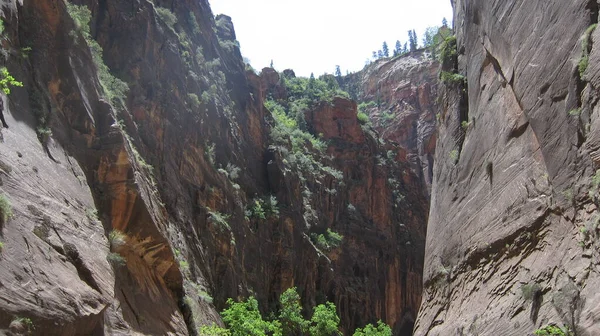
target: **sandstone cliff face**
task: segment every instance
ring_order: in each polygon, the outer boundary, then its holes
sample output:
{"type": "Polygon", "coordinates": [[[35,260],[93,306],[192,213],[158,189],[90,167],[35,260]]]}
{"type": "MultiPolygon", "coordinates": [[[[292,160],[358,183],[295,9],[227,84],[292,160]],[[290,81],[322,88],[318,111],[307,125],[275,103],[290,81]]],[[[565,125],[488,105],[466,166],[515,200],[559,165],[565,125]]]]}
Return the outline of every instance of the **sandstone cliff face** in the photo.
{"type": "Polygon", "coordinates": [[[390,60],[379,60],[372,63],[359,72],[344,77],[342,85],[355,95],[358,102],[374,102],[373,106],[367,107],[365,112],[369,115],[374,127],[384,139],[398,143],[403,150],[402,156],[406,162],[410,162],[411,167],[427,186],[429,195],[432,181],[436,139],[436,114],[438,110],[437,98],[439,65],[437,61],[432,60],[428,53],[423,50],[419,50],[390,60]]]}
{"type": "Polygon", "coordinates": [[[0,256],[0,330],[18,334],[24,327],[17,317],[30,318],[39,335],[194,334],[197,326],[216,321],[226,299],[256,295],[264,312],[274,309],[279,294],[290,286],[298,286],[308,315],[309,308],[328,299],[336,303],[345,331],[382,319],[393,326],[397,335],[410,333],[420,300],[425,220],[428,212],[424,185],[403,160],[402,149],[375,138],[356,121],[356,104],[343,98],[319,105],[305,115],[313,134],[323,134],[331,158],[321,158],[323,163],[343,173],[337,179],[330,174],[305,178],[289,172],[284,151],[270,147],[271,114],[262,106],[267,93],[285,96],[276,73],[264,71],[262,77],[245,71],[231,22],[227,16],[213,17],[207,1],[73,1],[91,9],[90,34],[103,49],[101,57],[113,75],[127,83],[129,88],[120,99],[118,81],[109,81],[97,68],[80,21],[71,19],[63,0],[10,1],[4,7],[6,66],[24,85],[3,98],[9,129],[3,129],[0,147],[0,188],[12,206],[13,217],[0,227],[3,246],[0,256]],[[247,219],[244,212],[255,198],[275,195],[280,205],[280,217],[266,220],[247,219]],[[323,232],[329,227],[345,236],[341,247],[327,252],[316,247],[309,234],[323,232]],[[115,255],[125,258],[125,265],[114,263],[115,255]],[[122,231],[125,236],[116,240],[113,231],[122,231]]]}
{"type": "Polygon", "coordinates": [[[526,335],[550,323],[568,326],[578,335],[596,335],[600,333],[599,315],[598,228],[597,183],[592,178],[597,168],[599,111],[597,104],[599,71],[597,49],[594,44],[600,37],[597,29],[588,39],[584,37],[587,28],[598,21],[598,4],[594,1],[503,1],[457,0],[453,2],[458,46],[458,63],[454,65],[460,74],[466,76],[466,84],[448,84],[443,91],[443,104],[436,152],[431,207],[427,233],[423,300],[415,330],[417,335],[526,335]],[[589,52],[589,65],[580,76],[578,64],[589,52]]]}

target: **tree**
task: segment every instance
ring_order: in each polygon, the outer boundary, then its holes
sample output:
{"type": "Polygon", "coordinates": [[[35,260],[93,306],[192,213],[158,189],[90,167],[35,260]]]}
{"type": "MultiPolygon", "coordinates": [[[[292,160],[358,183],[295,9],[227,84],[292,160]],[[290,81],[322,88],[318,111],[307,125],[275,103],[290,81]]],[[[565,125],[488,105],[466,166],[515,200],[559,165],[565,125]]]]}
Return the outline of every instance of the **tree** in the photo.
{"type": "Polygon", "coordinates": [[[403,48],[402,53],[404,54],[408,53],[408,49],[407,42],[405,42],[403,46],[403,48]]]}
{"type": "Polygon", "coordinates": [[[326,336],[339,335],[339,327],[340,319],[336,312],[336,308],[334,304],[330,302],[325,303],[327,304],[321,304],[316,307],[315,308],[313,315],[311,319],[311,325],[309,329],[311,336],[326,336]]]}
{"type": "Polygon", "coordinates": [[[416,33],[414,29],[411,32],[409,29],[409,37],[410,51],[412,52],[416,51],[418,45],[418,41],[416,33]]]}
{"type": "Polygon", "coordinates": [[[392,336],[392,333],[391,328],[380,320],[377,324],[377,328],[371,324],[366,325],[363,329],[359,328],[354,332],[353,336],[392,336]]]}
{"type": "Polygon", "coordinates": [[[444,27],[448,27],[448,23],[446,18],[444,17],[442,21],[442,26],[444,27]]]}
{"type": "Polygon", "coordinates": [[[274,68],[274,63],[272,59],[270,63],[270,68],[274,68]]]}
{"type": "Polygon", "coordinates": [[[383,57],[383,53],[382,50],[378,50],[377,54],[378,58],[379,59],[383,57]]]}
{"type": "Polygon", "coordinates": [[[335,75],[338,80],[341,79],[342,75],[340,66],[336,64],[335,75]]]}
{"type": "Polygon", "coordinates": [[[263,320],[258,307],[258,302],[255,298],[251,297],[245,302],[234,302],[230,297],[227,301],[228,308],[225,309],[221,314],[223,321],[227,326],[232,336],[264,336],[274,334],[281,335],[280,323],[276,321],[271,322],[263,320]]]}
{"type": "Polygon", "coordinates": [[[394,52],[394,56],[400,55],[402,52],[402,46],[400,41],[398,40],[397,39],[395,46],[394,52]]]}
{"type": "Polygon", "coordinates": [[[372,57],[373,59],[377,59],[377,52],[375,51],[372,52],[372,57]]]}
{"type": "Polygon", "coordinates": [[[296,287],[292,287],[282,293],[279,299],[281,307],[279,315],[279,319],[282,329],[284,335],[295,335],[301,333],[306,333],[308,328],[309,322],[302,317],[301,310],[300,297],[296,291],[296,287]]]}
{"type": "Polygon", "coordinates": [[[388,43],[384,41],[383,44],[382,48],[382,52],[385,57],[389,57],[389,49],[387,44],[388,43]]]}

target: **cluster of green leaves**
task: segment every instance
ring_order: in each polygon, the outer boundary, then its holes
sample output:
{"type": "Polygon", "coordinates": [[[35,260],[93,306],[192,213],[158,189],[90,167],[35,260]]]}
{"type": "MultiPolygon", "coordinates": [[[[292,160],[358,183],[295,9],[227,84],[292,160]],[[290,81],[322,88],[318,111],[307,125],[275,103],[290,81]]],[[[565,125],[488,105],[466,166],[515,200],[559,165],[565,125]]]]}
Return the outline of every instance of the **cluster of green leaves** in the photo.
{"type": "Polygon", "coordinates": [[[380,320],[378,321],[376,326],[369,324],[363,328],[359,328],[354,332],[353,336],[391,336],[392,332],[391,328],[380,320]]]}
{"type": "Polygon", "coordinates": [[[336,232],[335,232],[328,228],[325,233],[321,234],[311,233],[310,237],[314,244],[319,248],[326,251],[329,251],[336,248],[340,246],[343,240],[343,236],[336,232]]]}
{"type": "MultiPolygon", "coordinates": [[[[228,307],[221,312],[221,316],[226,325],[225,329],[214,324],[210,326],[203,326],[199,328],[200,335],[219,336],[262,336],[271,335],[275,336],[292,335],[326,336],[341,335],[339,328],[340,319],[332,302],[317,305],[314,309],[310,320],[305,319],[302,313],[301,300],[296,288],[292,287],[283,292],[279,299],[279,314],[271,314],[272,320],[264,320],[258,308],[258,302],[255,298],[251,297],[244,301],[238,303],[229,298],[227,302],[228,307]]],[[[370,324],[355,331],[354,336],[391,336],[391,328],[379,320],[376,327],[370,324]]]]}
{"type": "Polygon", "coordinates": [[[6,67],[1,67],[0,70],[0,89],[7,95],[11,94],[10,86],[21,87],[23,86],[23,83],[18,81],[11,75],[6,67]]]}
{"type": "Polygon", "coordinates": [[[113,251],[117,249],[118,247],[123,246],[126,242],[127,236],[122,232],[118,230],[112,230],[109,234],[108,238],[110,247],[110,250],[113,251]]]}
{"type": "Polygon", "coordinates": [[[228,220],[230,216],[226,214],[223,214],[217,211],[213,211],[209,209],[208,213],[209,215],[209,221],[214,224],[218,226],[221,230],[225,230],[230,231],[231,229],[230,224],[229,226],[228,220]]]}
{"type": "Polygon", "coordinates": [[[527,284],[522,286],[521,289],[523,299],[527,300],[528,301],[533,299],[537,293],[541,291],[541,288],[539,284],[535,283],[531,284],[527,284]]]}
{"type": "Polygon", "coordinates": [[[28,334],[31,334],[35,328],[35,326],[33,322],[30,318],[20,317],[16,316],[18,317],[14,317],[13,322],[19,323],[25,327],[28,334]]]}
{"type": "MultiPolygon", "coordinates": [[[[103,60],[103,49],[91,35],[90,31],[91,11],[84,5],[79,6],[67,2],[67,9],[69,14],[73,20],[78,31],[84,38],[91,52],[93,61],[98,71],[99,79],[105,94],[113,104],[123,104],[123,101],[129,88],[127,84],[111,74],[110,70],[103,60]]],[[[71,34],[72,36],[76,36],[76,34],[71,34]]]]}
{"type": "Polygon", "coordinates": [[[257,198],[253,200],[251,204],[249,204],[245,212],[246,217],[251,218],[264,220],[268,218],[275,217],[279,217],[279,211],[277,198],[273,195],[263,198],[257,198]]]}
{"type": "Polygon", "coordinates": [[[465,84],[466,82],[466,77],[460,74],[446,71],[441,71],[440,75],[440,79],[441,79],[443,83],[450,84],[465,84]]]}
{"type": "Polygon", "coordinates": [[[562,328],[555,325],[548,325],[533,332],[537,336],[572,336],[573,334],[568,327],[566,327],[562,328]]]}
{"type": "Polygon", "coordinates": [[[456,149],[455,149],[451,151],[450,150],[449,155],[450,159],[455,163],[458,161],[459,157],[459,151],[456,149]]]}
{"type": "Polygon", "coordinates": [[[283,75],[283,83],[286,88],[289,98],[290,103],[299,104],[305,106],[310,106],[321,101],[331,102],[334,97],[339,97],[350,98],[348,93],[340,89],[339,84],[335,76],[331,75],[324,75],[317,79],[311,74],[311,78],[300,77],[288,78],[283,75]]]}
{"type": "Polygon", "coordinates": [[[591,47],[590,44],[591,35],[597,27],[597,24],[593,24],[588,27],[584,33],[582,40],[582,56],[578,64],[578,68],[579,74],[581,79],[583,79],[585,71],[586,71],[589,64],[589,55],[591,47]]]}
{"type": "Polygon", "coordinates": [[[155,9],[158,16],[167,26],[174,30],[174,27],[177,22],[177,18],[173,12],[167,8],[156,6],[155,9]]]}
{"type": "Polygon", "coordinates": [[[13,216],[12,207],[9,200],[8,199],[4,194],[0,194],[0,226],[3,225],[13,216]]]}
{"type": "Polygon", "coordinates": [[[426,28],[423,40],[423,46],[429,51],[432,58],[435,59],[440,51],[442,46],[446,41],[446,39],[452,37],[452,30],[448,27],[445,24],[440,27],[430,27],[426,28]]]}
{"type": "Polygon", "coordinates": [[[445,64],[452,64],[455,60],[458,55],[457,48],[457,41],[456,36],[452,35],[446,37],[440,45],[439,50],[439,59],[440,63],[445,64]]]}

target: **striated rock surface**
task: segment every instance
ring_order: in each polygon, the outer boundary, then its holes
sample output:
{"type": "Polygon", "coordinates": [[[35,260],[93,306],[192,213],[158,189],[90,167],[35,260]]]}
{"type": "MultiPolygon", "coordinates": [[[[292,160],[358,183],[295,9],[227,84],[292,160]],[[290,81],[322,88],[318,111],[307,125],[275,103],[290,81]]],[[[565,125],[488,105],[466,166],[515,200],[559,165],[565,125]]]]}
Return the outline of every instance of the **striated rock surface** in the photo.
{"type": "Polygon", "coordinates": [[[385,139],[398,143],[403,150],[401,154],[405,160],[411,164],[411,168],[427,186],[429,195],[432,181],[436,139],[436,114],[438,110],[437,96],[438,84],[439,64],[430,57],[429,53],[423,50],[419,50],[388,60],[384,59],[373,62],[360,71],[344,77],[341,85],[354,95],[358,101],[372,104],[365,107],[365,111],[369,116],[374,128],[385,139]]]}
{"type": "Polygon", "coordinates": [[[318,104],[306,113],[308,128],[327,142],[326,155],[317,159],[325,169],[306,173],[289,169],[292,159],[286,146],[273,146],[270,134],[274,120],[263,105],[267,95],[282,99],[286,96],[276,72],[266,69],[261,76],[245,71],[231,21],[226,15],[213,18],[208,1],[72,1],[92,11],[88,24],[84,10],[70,11],[62,0],[5,1],[3,49],[6,67],[24,86],[3,97],[8,129],[2,129],[0,147],[0,190],[11,205],[13,216],[0,226],[0,333],[52,335],[194,335],[198,326],[220,321],[218,314],[227,299],[256,295],[265,314],[276,308],[278,295],[291,286],[298,286],[307,316],[314,305],[329,300],[336,304],[346,332],[381,319],[393,326],[396,335],[410,335],[421,296],[425,224],[428,210],[425,184],[405,158],[405,149],[378,139],[357,123],[355,102],[340,98],[318,104]],[[272,195],[278,199],[280,215],[269,219],[245,218],[249,204],[272,195]],[[315,244],[310,235],[333,230],[345,236],[340,247],[326,251],[315,244]]]}
{"type": "Polygon", "coordinates": [[[457,63],[446,65],[445,71],[456,70],[466,77],[466,82],[448,83],[442,91],[443,103],[436,153],[430,215],[427,232],[423,299],[415,329],[416,335],[530,335],[537,329],[550,324],[569,327],[577,335],[596,335],[600,333],[599,315],[598,230],[598,178],[593,178],[598,166],[600,111],[597,104],[600,70],[595,42],[600,38],[598,29],[587,38],[586,28],[598,21],[598,4],[594,1],[508,1],[454,0],[454,21],[458,45],[457,63]],[[580,70],[578,66],[585,57],[589,57],[589,66],[580,70]]]}

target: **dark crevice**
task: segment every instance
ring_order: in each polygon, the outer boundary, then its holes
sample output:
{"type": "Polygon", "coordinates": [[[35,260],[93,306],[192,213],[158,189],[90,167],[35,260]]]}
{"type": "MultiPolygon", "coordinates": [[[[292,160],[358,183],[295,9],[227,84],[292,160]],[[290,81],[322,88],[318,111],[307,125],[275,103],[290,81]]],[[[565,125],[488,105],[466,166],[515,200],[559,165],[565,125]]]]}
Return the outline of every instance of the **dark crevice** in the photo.
{"type": "Polygon", "coordinates": [[[589,12],[590,14],[590,25],[598,23],[599,12],[599,8],[598,4],[596,0],[589,0],[587,5],[586,8],[589,12]]]}
{"type": "Polygon", "coordinates": [[[91,272],[83,262],[79,253],[74,245],[66,242],[63,246],[63,250],[65,254],[68,259],[75,267],[78,273],[79,278],[83,281],[89,286],[98,292],[102,293],[91,272]]]}
{"type": "Polygon", "coordinates": [[[523,135],[529,126],[529,121],[527,121],[527,122],[520,126],[512,129],[508,135],[508,139],[506,140],[509,140],[513,138],[518,138],[523,135]]]}

